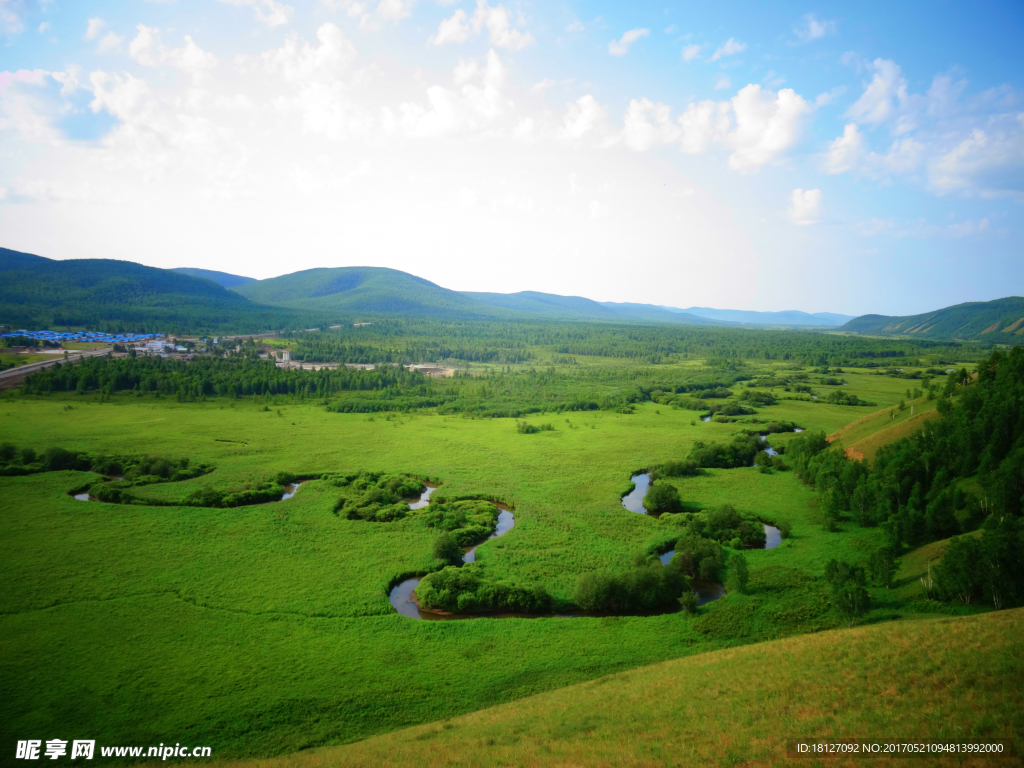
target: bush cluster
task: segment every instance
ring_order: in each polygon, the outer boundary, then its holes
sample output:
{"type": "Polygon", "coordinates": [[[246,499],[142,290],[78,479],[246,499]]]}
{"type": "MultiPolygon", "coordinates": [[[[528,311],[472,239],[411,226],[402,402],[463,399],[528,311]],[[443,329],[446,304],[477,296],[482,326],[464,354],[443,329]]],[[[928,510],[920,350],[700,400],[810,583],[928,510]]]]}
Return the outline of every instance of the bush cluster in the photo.
{"type": "Polygon", "coordinates": [[[542,585],[521,585],[488,579],[482,565],[474,563],[462,567],[450,566],[424,577],[415,591],[422,607],[460,613],[489,612],[540,613],[550,611],[553,600],[542,585]]]}
{"type": "Polygon", "coordinates": [[[663,567],[656,562],[618,573],[596,572],[581,574],[576,583],[573,600],[578,607],[586,611],[624,613],[644,613],[675,606],[684,592],[691,591],[688,577],[676,566],[663,567]]]}

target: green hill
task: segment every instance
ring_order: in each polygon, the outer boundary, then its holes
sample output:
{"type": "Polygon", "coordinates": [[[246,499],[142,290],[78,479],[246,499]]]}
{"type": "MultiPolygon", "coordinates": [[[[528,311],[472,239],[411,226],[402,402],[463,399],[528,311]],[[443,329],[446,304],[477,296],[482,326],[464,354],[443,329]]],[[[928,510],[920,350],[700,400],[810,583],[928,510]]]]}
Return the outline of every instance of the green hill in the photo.
{"type": "Polygon", "coordinates": [[[260,306],[210,281],[126,261],[103,259],[54,260],[7,249],[0,249],[0,324],[36,329],[50,327],[85,327],[97,330],[115,330],[191,332],[222,329],[243,332],[302,325],[304,319],[277,308],[260,306]]]}
{"type": "Polygon", "coordinates": [[[865,315],[854,319],[842,326],[840,330],[864,334],[881,335],[908,335],[932,338],[967,339],[979,339],[1000,342],[1018,342],[1020,336],[1024,334],[1024,297],[1013,296],[987,302],[969,302],[922,314],[903,317],[875,315],[865,315]]]}
{"type": "Polygon", "coordinates": [[[220,285],[225,288],[233,288],[247,283],[256,282],[255,278],[246,277],[218,271],[195,268],[174,268],[171,271],[199,278],[210,280],[220,285]]]}
{"type": "MultiPolygon", "coordinates": [[[[1024,651],[1024,608],[970,617],[900,622],[818,633],[697,655],[616,674],[429,725],[415,727],[341,747],[320,748],[257,763],[265,768],[312,766],[509,766],[793,765],[786,746],[795,739],[924,741],[1007,740],[1016,755],[1024,748],[1024,695],[1020,686],[1020,660],[1024,651]]],[[[938,765],[930,758],[887,756],[884,765],[938,765]]],[[[248,761],[233,761],[233,766],[256,765],[248,761]]],[[[991,764],[1016,764],[1003,758],[991,764]]]]}
{"type": "Polygon", "coordinates": [[[505,317],[511,314],[505,309],[486,305],[458,292],[443,288],[425,279],[397,270],[375,267],[339,267],[310,269],[238,286],[232,290],[254,301],[265,304],[329,312],[398,313],[408,315],[465,317],[505,317]]]}

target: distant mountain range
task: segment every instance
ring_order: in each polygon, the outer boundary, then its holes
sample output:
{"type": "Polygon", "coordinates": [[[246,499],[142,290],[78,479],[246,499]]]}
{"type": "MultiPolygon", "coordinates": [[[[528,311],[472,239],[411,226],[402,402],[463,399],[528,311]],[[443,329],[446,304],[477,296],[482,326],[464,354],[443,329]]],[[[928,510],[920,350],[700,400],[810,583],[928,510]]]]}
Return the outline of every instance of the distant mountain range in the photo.
{"type": "Polygon", "coordinates": [[[524,320],[557,320],[591,322],[654,323],[701,326],[819,328],[874,335],[903,335],[946,339],[1003,339],[1024,334],[1024,297],[963,304],[912,317],[865,316],[854,318],[836,313],[760,312],[699,307],[681,308],[634,303],[598,302],[587,298],[525,291],[510,294],[454,291],[403,271],[377,267],[344,267],[311,269],[263,280],[197,268],[157,269],[126,261],[91,259],[58,261],[0,247],[0,324],[28,327],[83,326],[106,329],[116,324],[132,329],[201,330],[252,330],[309,327],[383,314],[460,319],[524,320]]]}
{"type": "Polygon", "coordinates": [[[854,319],[853,316],[831,313],[809,313],[793,310],[785,311],[765,312],[738,310],[725,310],[702,307],[694,307],[683,309],[665,307],[668,311],[683,313],[703,318],[754,325],[769,326],[810,326],[819,327],[840,326],[854,319]]]}

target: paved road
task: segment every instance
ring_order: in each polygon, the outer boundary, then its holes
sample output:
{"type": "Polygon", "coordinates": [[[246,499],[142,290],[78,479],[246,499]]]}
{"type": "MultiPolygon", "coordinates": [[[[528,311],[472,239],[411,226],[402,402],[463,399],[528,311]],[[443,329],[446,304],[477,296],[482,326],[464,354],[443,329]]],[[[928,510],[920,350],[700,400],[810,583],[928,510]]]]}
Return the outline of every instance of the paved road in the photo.
{"type": "MultiPolygon", "coordinates": [[[[51,366],[59,362],[65,362],[63,355],[55,355],[54,359],[36,362],[3,371],[0,371],[0,389],[10,389],[20,384],[21,380],[35,372],[51,366]]],[[[76,362],[83,358],[107,354],[110,349],[100,349],[100,350],[76,352],[69,355],[69,362],[76,362]]]]}

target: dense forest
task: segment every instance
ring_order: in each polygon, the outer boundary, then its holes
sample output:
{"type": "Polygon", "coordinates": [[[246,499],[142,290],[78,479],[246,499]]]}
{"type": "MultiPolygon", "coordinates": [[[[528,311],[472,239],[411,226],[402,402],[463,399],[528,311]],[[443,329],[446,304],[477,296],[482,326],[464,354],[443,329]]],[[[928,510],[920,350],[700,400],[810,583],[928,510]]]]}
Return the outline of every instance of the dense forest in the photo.
{"type": "Polygon", "coordinates": [[[711,365],[748,360],[777,360],[819,366],[910,364],[923,356],[936,361],[961,359],[977,354],[978,346],[968,344],[869,338],[799,331],[788,332],[691,326],[591,324],[564,322],[452,322],[443,320],[387,318],[362,327],[345,326],[330,331],[296,332],[285,336],[296,344],[293,359],[314,362],[332,361],[354,363],[479,362],[506,364],[536,361],[543,350],[545,361],[571,365],[575,356],[621,359],[638,364],[658,364],[696,358],[707,359],[711,365]]]}
{"type": "Polygon", "coordinates": [[[976,381],[965,373],[949,377],[937,406],[943,418],[925,422],[917,433],[880,448],[872,465],[848,459],[843,451],[830,448],[823,432],[803,435],[790,443],[786,454],[802,479],[822,492],[821,513],[826,527],[835,528],[846,513],[862,526],[882,526],[888,543],[887,550],[874,555],[884,582],[887,567],[905,548],[983,529],[982,537],[958,540],[939,568],[938,591],[946,596],[960,592],[965,603],[983,591],[997,607],[1024,604],[1024,552],[1020,522],[1024,507],[1024,348],[1014,347],[1008,354],[998,350],[980,364],[976,381]],[[951,588],[955,560],[962,572],[969,563],[975,573],[951,588]]]}

